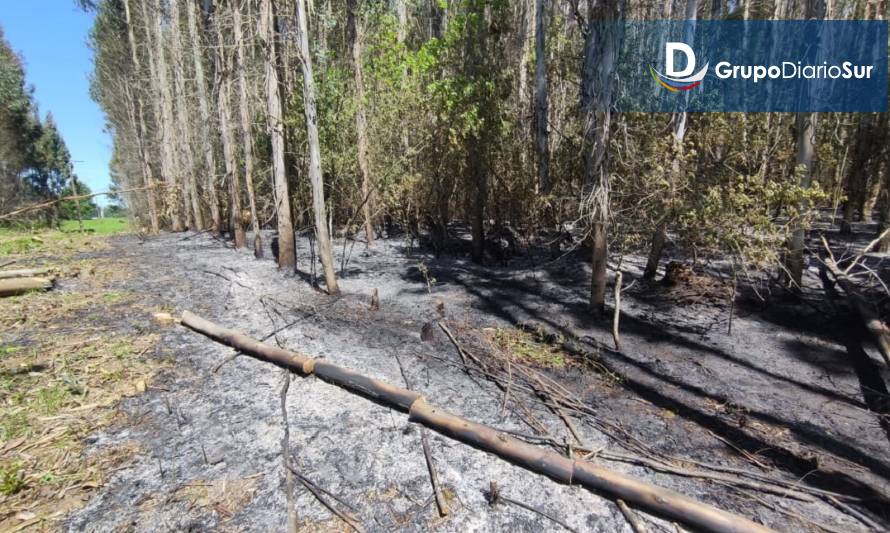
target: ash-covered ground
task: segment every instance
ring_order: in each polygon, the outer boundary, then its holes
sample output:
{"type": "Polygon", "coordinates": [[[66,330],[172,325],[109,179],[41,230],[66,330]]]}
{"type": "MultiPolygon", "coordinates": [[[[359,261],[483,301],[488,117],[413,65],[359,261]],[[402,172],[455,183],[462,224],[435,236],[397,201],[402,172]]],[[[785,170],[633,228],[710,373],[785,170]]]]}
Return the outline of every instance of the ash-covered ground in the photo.
{"type": "MultiPolygon", "coordinates": [[[[654,471],[637,464],[594,458],[597,463],[676,490],[786,532],[816,529],[815,522],[838,531],[866,530],[868,521],[888,525],[874,510],[874,493],[887,489],[890,467],[887,438],[875,413],[863,402],[863,372],[887,373],[876,357],[857,374],[835,320],[803,305],[740,306],[727,333],[728,308],[710,301],[674,306],[638,283],[623,294],[622,351],[609,350],[611,323],[590,320],[584,309],[589,271],[572,254],[556,261],[530,257],[503,267],[477,267],[462,257],[433,255],[409,247],[400,239],[380,240],[367,252],[362,243],[336,246],[342,296],[332,298],[312,287],[308,239],[299,239],[299,276],[278,271],[267,246],[265,261],[206,234],[169,234],[142,240],[133,235],[113,240],[114,253],[127,256],[139,271],[120,286],[174,315],[186,310],[249,335],[275,343],[404,387],[406,378],[433,403],[473,420],[499,428],[532,433],[511,408],[502,409],[503,394],[495,385],[464,372],[454,347],[443,334],[421,342],[421,327],[437,317],[436,302],[443,301],[448,319],[470,330],[532,322],[586,345],[619,379],[572,368],[551,371],[605,419],[661,453],[748,471],[844,494],[843,505],[821,498],[803,501],[716,482],[654,471]],[[372,290],[380,291],[380,311],[369,309],[372,290]]],[[[159,328],[163,336],[157,355],[174,363],[139,396],[125,401],[120,423],[91,439],[91,453],[122,443],[136,443],[142,453],[114,474],[92,500],[66,523],[73,531],[284,531],[286,522],[281,393],[284,375],[280,369],[242,356],[222,364],[234,351],[179,326],[159,327],[147,316],[134,327],[159,328]]],[[[292,377],[288,393],[289,451],[301,474],[347,503],[367,531],[557,531],[563,528],[541,514],[507,503],[488,505],[489,482],[496,481],[503,495],[552,515],[578,531],[631,531],[614,502],[578,487],[563,486],[430,431],[430,445],[451,511],[445,519],[438,516],[417,428],[402,415],[317,380],[292,377]]],[[[346,526],[297,482],[294,499],[300,525],[306,531],[345,530],[346,526]]],[[[630,453],[582,419],[575,425],[591,447],[630,453]]],[[[553,435],[569,436],[559,416],[530,401],[535,415],[553,435]]],[[[626,261],[628,281],[639,275],[639,262],[626,261]]],[[[654,529],[674,526],[646,515],[654,529]]]]}

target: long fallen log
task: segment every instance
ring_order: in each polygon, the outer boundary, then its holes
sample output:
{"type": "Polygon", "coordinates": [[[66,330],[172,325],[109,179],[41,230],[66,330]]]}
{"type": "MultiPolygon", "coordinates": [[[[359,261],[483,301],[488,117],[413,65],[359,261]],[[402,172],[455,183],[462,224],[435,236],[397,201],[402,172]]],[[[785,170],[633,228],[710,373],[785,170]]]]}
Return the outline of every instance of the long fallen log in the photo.
{"type": "Polygon", "coordinates": [[[52,280],[44,278],[14,278],[12,279],[0,279],[0,297],[6,297],[18,295],[33,291],[43,291],[51,289],[54,286],[52,280]]]}
{"type": "Polygon", "coordinates": [[[23,269],[0,271],[0,279],[7,279],[31,277],[38,277],[45,276],[50,270],[42,267],[41,269],[23,269]]]}
{"type": "Polygon", "coordinates": [[[272,363],[304,377],[314,374],[329,383],[359,394],[387,407],[408,413],[409,419],[437,432],[498,456],[517,465],[565,484],[579,484],[590,490],[619,498],[640,508],[705,531],[722,532],[767,532],[771,530],[746,518],[732,514],[677,493],[595,465],[587,461],[567,458],[547,449],[521,441],[507,434],[455,415],[428,404],[422,395],[295,352],[261,343],[239,332],[225,328],[187,311],[182,314],[181,324],[191,329],[259,360],[272,363]]]}
{"type": "Polygon", "coordinates": [[[862,295],[857,286],[848,276],[845,271],[841,270],[830,256],[824,259],[825,265],[847,296],[848,301],[863,322],[888,367],[890,367],[890,330],[881,318],[873,305],[862,295]]]}

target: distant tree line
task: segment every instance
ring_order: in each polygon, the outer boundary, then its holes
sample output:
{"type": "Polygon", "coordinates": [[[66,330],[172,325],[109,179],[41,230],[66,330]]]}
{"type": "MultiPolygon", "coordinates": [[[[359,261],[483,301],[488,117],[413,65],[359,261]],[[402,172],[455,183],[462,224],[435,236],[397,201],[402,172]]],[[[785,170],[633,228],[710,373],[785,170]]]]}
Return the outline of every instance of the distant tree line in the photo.
{"type": "Polygon", "coordinates": [[[638,251],[648,256],[646,278],[656,277],[668,245],[698,263],[720,258],[740,269],[773,268],[791,288],[799,286],[805,262],[805,236],[817,207],[837,210],[843,231],[870,220],[878,207],[881,228],[889,225],[887,114],[739,113],[612,113],[609,88],[618,36],[606,21],[618,19],[885,19],[885,1],[825,0],[644,0],[638,3],[615,0],[100,0],[87,2],[97,15],[91,39],[95,54],[93,96],[105,111],[114,139],[113,176],[120,188],[150,187],[127,196],[132,212],[149,231],[195,229],[230,233],[237,247],[247,247],[246,230],[252,229],[256,254],[261,255],[260,228],[277,228],[279,266],[295,268],[295,239],[311,230],[331,293],[337,290],[330,234],[365,240],[369,246],[384,232],[403,231],[442,251],[465,252],[478,263],[498,260],[504,238],[550,245],[558,256],[567,244],[586,250],[592,266],[591,307],[603,310],[607,273],[626,252],[638,251]]]}
{"type": "MultiPolygon", "coordinates": [[[[0,214],[5,213],[35,202],[60,198],[74,193],[89,194],[89,188],[76,181],[69,152],[50,113],[41,119],[31,89],[27,86],[21,58],[15,53],[5,38],[0,27],[0,214]]],[[[52,225],[62,218],[77,218],[77,213],[73,203],[62,202],[53,209],[30,213],[28,221],[52,225]]],[[[96,215],[96,205],[87,199],[81,203],[81,216],[86,218],[96,215]]]]}

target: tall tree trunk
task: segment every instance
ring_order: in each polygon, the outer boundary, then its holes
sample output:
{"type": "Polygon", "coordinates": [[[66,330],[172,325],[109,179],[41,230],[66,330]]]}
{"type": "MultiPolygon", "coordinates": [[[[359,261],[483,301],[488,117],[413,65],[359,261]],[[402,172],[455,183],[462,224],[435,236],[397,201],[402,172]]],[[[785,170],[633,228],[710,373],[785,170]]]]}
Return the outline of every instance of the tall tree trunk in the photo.
{"type": "Polygon", "coordinates": [[[283,114],[280,93],[280,85],[277,68],[278,56],[275,40],[275,14],[272,0],[261,0],[260,12],[261,22],[261,32],[265,45],[265,81],[267,112],[271,135],[273,175],[279,249],[278,258],[278,267],[292,270],[296,268],[296,260],[295,237],[291,212],[291,202],[285,167],[285,146],[283,114]]]}
{"type": "MultiPolygon", "coordinates": [[[[801,170],[800,185],[803,189],[810,189],[812,178],[812,169],[816,143],[817,113],[797,113],[796,117],[797,143],[796,170],[801,170]]],[[[786,262],[786,267],[789,284],[793,290],[798,291],[802,288],[802,279],[804,263],[803,253],[805,246],[806,231],[801,223],[797,221],[789,241],[786,262]]],[[[805,0],[804,15],[806,19],[819,19],[824,17],[825,11],[824,0],[805,0]]],[[[803,201],[800,207],[802,213],[809,207],[807,202],[803,201]]]]}
{"type": "Polygon", "coordinates": [[[880,217],[878,231],[878,236],[883,236],[879,244],[877,251],[881,253],[890,253],[890,233],[883,235],[884,231],[890,228],[890,182],[890,164],[885,160],[881,166],[881,178],[883,182],[883,191],[879,199],[880,217]]]}
{"type": "Polygon", "coordinates": [[[547,12],[546,8],[547,0],[535,0],[535,7],[535,133],[537,157],[538,185],[541,193],[546,194],[551,191],[550,170],[550,158],[548,112],[549,105],[548,98],[547,60],[546,52],[547,12]]]}
{"type": "Polygon", "coordinates": [[[181,31],[180,3],[184,0],[170,0],[171,10],[171,17],[172,49],[171,58],[174,68],[176,99],[178,105],[177,122],[179,133],[178,145],[180,156],[178,169],[188,200],[186,207],[191,209],[191,229],[199,231],[205,228],[195,177],[195,163],[192,149],[193,143],[191,124],[191,119],[193,115],[188,93],[184,65],[185,61],[181,31]]]}
{"type": "Polygon", "coordinates": [[[248,198],[252,232],[254,236],[253,243],[255,258],[263,258],[262,238],[257,214],[253,178],[253,140],[251,122],[251,115],[248,96],[248,83],[246,78],[247,60],[245,53],[244,40],[240,7],[233,1],[232,8],[235,40],[237,44],[237,65],[240,105],[241,143],[243,152],[245,173],[244,177],[248,198]]]}
{"type": "Polygon", "coordinates": [[[875,221],[873,216],[875,207],[879,197],[883,183],[881,177],[872,166],[871,172],[869,172],[867,184],[864,191],[863,200],[861,208],[862,217],[862,221],[867,224],[871,223],[875,221]]]}
{"type": "Polygon", "coordinates": [[[587,206],[591,234],[592,262],[592,275],[590,297],[590,306],[593,313],[600,315],[605,314],[606,271],[608,256],[608,227],[611,203],[611,188],[608,163],[611,122],[611,110],[612,94],[611,80],[620,43],[620,35],[616,33],[618,27],[613,22],[623,17],[623,0],[603,0],[589,3],[587,33],[585,41],[582,71],[581,108],[584,115],[584,164],[583,185],[584,201],[587,206]]]}
{"type": "Polygon", "coordinates": [[[361,178],[361,202],[367,246],[372,246],[374,238],[374,227],[372,217],[374,201],[373,189],[370,183],[370,170],[366,112],[363,69],[363,16],[356,0],[348,0],[347,29],[351,43],[352,65],[353,69],[356,106],[357,157],[361,178]]]}
{"type": "Polygon", "coordinates": [[[395,5],[398,25],[397,28],[397,39],[399,43],[404,43],[407,37],[408,15],[408,9],[407,0],[396,0],[395,5]]]}
{"type": "Polygon", "coordinates": [[[312,191],[315,228],[319,249],[319,254],[323,267],[328,294],[338,294],[339,290],[334,269],[331,239],[328,230],[321,162],[315,91],[311,53],[309,42],[306,0],[296,0],[296,11],[298,38],[297,43],[303,77],[303,96],[309,148],[309,177],[312,191]]]}
{"type": "Polygon", "coordinates": [[[187,0],[188,25],[192,51],[192,58],[199,106],[200,120],[199,130],[202,150],[204,156],[206,177],[205,186],[209,199],[211,218],[214,230],[217,235],[222,234],[222,224],[216,182],[216,173],[217,169],[215,155],[210,133],[211,121],[204,71],[201,43],[198,30],[196,0],[187,0]]]}
{"type": "MultiPolygon", "coordinates": [[[[515,4],[518,11],[519,27],[517,31],[518,47],[519,51],[518,56],[518,62],[517,91],[519,99],[519,105],[520,119],[524,121],[528,110],[528,69],[529,57],[531,50],[529,35],[531,1],[537,0],[520,0],[515,4]]],[[[525,152],[523,149],[522,153],[524,157],[525,152]]]]}
{"type": "Polygon", "coordinates": [[[244,248],[246,244],[246,237],[242,215],[242,207],[235,148],[235,141],[232,129],[231,100],[231,62],[226,52],[226,45],[221,21],[222,10],[218,10],[214,15],[218,42],[217,71],[223,73],[217,101],[226,174],[226,179],[228,183],[230,200],[229,219],[232,236],[236,248],[244,248]]]}
{"type": "MultiPolygon", "coordinates": [[[[672,221],[674,213],[673,203],[676,195],[676,188],[681,172],[681,159],[683,154],[685,135],[687,131],[688,115],[685,110],[685,103],[688,96],[685,92],[682,97],[682,103],[683,109],[673,114],[673,143],[669,173],[669,187],[668,201],[660,219],[657,223],[651,241],[650,250],[644,272],[644,279],[651,280],[655,278],[664,249],[668,224],[672,221]]],[[[687,22],[684,26],[684,41],[690,44],[694,43],[695,25],[698,7],[698,0],[687,0],[684,16],[687,22]]]]}
{"type": "MultiPolygon", "coordinates": [[[[159,230],[159,221],[153,175],[150,163],[150,157],[146,146],[149,137],[144,117],[144,106],[140,90],[137,88],[134,105],[137,124],[136,138],[144,186],[148,188],[146,194],[152,234],[157,234],[159,230]]],[[[124,5],[128,36],[128,40],[133,66],[133,70],[137,76],[141,75],[141,67],[134,34],[130,5],[131,0],[125,0],[124,5]]]]}
{"type": "Polygon", "coordinates": [[[154,17],[154,28],[155,34],[153,38],[157,82],[160,92],[160,106],[161,110],[160,123],[161,139],[160,143],[161,159],[161,170],[163,178],[168,184],[167,192],[168,198],[167,206],[172,231],[177,232],[184,230],[181,211],[182,197],[181,184],[177,182],[177,175],[174,152],[175,134],[175,122],[173,114],[173,103],[171,86],[169,80],[162,21],[164,11],[162,1],[156,0],[153,7],[154,17]]]}
{"type": "MultiPolygon", "coordinates": [[[[486,153],[486,132],[478,130],[491,128],[490,119],[481,118],[482,125],[466,141],[466,172],[467,186],[472,190],[470,219],[471,225],[471,256],[473,261],[480,264],[484,262],[485,248],[485,235],[484,222],[488,191],[488,169],[486,153]]],[[[489,112],[487,102],[482,101],[487,98],[484,78],[487,74],[483,64],[487,58],[489,16],[485,2],[470,2],[470,8],[474,16],[470,19],[472,24],[465,42],[465,58],[464,71],[475,87],[477,99],[476,105],[483,112],[489,112]]]]}
{"type": "MultiPolygon", "coordinates": [[[[815,152],[815,142],[817,113],[798,113],[796,117],[797,139],[797,145],[796,168],[801,172],[800,179],[800,185],[803,189],[807,189],[811,186],[813,160],[815,152]]],[[[802,286],[802,278],[804,262],[803,256],[806,235],[805,230],[800,223],[796,223],[791,236],[786,264],[787,273],[792,289],[799,290],[802,286]]],[[[801,207],[802,212],[809,207],[805,200],[801,207]]]]}

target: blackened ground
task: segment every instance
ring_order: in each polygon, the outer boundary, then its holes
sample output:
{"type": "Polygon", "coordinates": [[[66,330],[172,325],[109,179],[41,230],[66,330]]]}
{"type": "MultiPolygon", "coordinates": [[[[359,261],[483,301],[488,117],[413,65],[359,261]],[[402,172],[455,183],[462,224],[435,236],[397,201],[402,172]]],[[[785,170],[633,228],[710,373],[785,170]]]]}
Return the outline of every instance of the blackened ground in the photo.
{"type": "MultiPolygon", "coordinates": [[[[554,373],[607,419],[661,452],[743,469],[758,469],[780,479],[829,484],[821,468],[841,469],[837,476],[859,474],[866,484],[834,487],[868,498],[870,487],[884,488],[890,476],[888,444],[877,417],[864,402],[860,381],[829,317],[800,304],[736,309],[732,336],[727,333],[728,308],[712,301],[675,306],[638,284],[624,294],[621,353],[608,350],[610,323],[590,320],[584,307],[589,270],[572,254],[556,261],[532,256],[502,267],[477,267],[461,256],[434,256],[396,239],[378,241],[369,252],[362,243],[337,243],[343,295],[333,299],[313,288],[308,239],[299,240],[300,275],[281,274],[273,263],[205,234],[168,234],[143,241],[131,235],[114,241],[115,253],[128,256],[139,271],[121,286],[174,313],[188,310],[256,337],[284,346],[404,386],[399,360],[412,386],[438,405],[488,425],[530,433],[510,408],[502,415],[502,393],[493,385],[462,373],[454,348],[443,335],[421,343],[420,328],[436,316],[436,300],[444,303],[448,317],[469,330],[531,321],[582,340],[622,377],[617,383],[573,366],[554,373]],[[373,289],[380,291],[381,309],[373,313],[369,306],[373,289]]],[[[144,453],[116,474],[66,526],[75,531],[283,530],[286,518],[282,460],[281,370],[241,356],[216,369],[233,351],[176,325],[162,330],[164,344],[176,363],[150,385],[147,393],[124,403],[125,420],[108,432],[94,436],[93,453],[115,443],[134,442],[144,453]]],[[[581,531],[631,531],[613,502],[579,488],[563,486],[431,432],[430,442],[453,513],[438,519],[416,427],[403,416],[314,379],[293,378],[288,395],[290,450],[301,473],[355,508],[353,513],[368,530],[519,531],[560,530],[559,526],[542,516],[506,503],[492,508],[485,500],[490,481],[495,479],[504,495],[543,510],[581,531]]],[[[601,463],[762,522],[780,530],[799,531],[812,527],[790,516],[794,512],[842,531],[864,530],[862,522],[823,501],[803,502],[655,472],[637,466],[598,459],[601,463]]],[[[342,530],[345,526],[299,485],[294,496],[301,525],[308,530],[342,530]]],[[[587,424],[576,424],[588,444],[618,451],[616,444],[587,424]]],[[[539,406],[535,413],[554,435],[568,435],[562,420],[539,406]]],[[[628,282],[639,274],[640,260],[625,259],[628,282]]],[[[886,380],[888,370],[872,359],[886,380]]],[[[271,236],[264,233],[269,258],[271,236]]]]}

